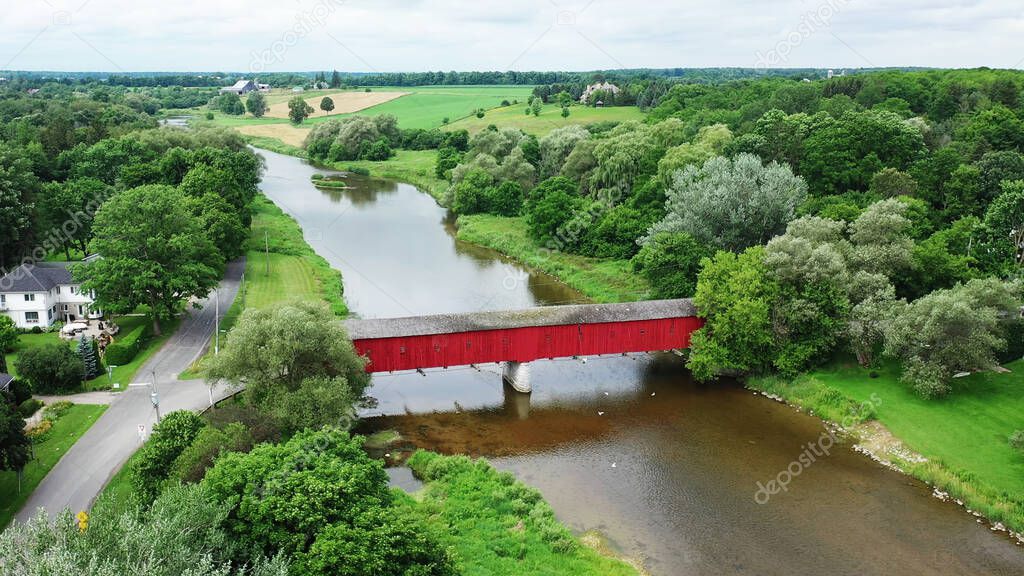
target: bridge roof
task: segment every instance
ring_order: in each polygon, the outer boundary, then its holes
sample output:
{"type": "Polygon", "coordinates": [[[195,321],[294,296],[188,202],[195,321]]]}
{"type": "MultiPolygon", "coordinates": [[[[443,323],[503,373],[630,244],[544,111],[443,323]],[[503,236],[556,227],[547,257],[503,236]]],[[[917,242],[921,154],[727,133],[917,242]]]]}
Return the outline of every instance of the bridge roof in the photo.
{"type": "Polygon", "coordinates": [[[350,337],[354,340],[442,334],[515,328],[533,326],[550,326],[637,321],[696,316],[696,310],[690,299],[679,299],[608,304],[550,306],[516,310],[479,312],[380,319],[351,319],[344,321],[350,337]]]}

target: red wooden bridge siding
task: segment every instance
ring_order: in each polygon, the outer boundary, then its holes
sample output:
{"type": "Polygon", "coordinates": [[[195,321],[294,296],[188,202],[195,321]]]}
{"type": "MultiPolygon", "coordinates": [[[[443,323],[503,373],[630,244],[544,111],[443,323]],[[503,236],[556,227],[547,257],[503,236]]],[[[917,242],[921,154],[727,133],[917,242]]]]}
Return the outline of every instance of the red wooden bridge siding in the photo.
{"type": "Polygon", "coordinates": [[[448,334],[359,339],[354,340],[356,351],[370,359],[367,372],[401,371],[421,368],[448,367],[506,361],[527,362],[540,359],[617,353],[661,351],[689,347],[692,333],[703,325],[703,320],[696,316],[635,321],[527,327],[461,332],[448,334]]]}

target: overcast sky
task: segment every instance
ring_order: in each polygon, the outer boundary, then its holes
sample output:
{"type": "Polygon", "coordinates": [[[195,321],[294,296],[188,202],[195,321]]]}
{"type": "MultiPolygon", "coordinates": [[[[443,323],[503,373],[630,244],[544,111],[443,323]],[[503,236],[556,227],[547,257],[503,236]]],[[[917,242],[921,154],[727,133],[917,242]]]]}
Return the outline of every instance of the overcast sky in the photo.
{"type": "Polygon", "coordinates": [[[1020,68],[1024,62],[1024,4],[1018,0],[719,0],[712,1],[588,0],[185,0],[0,0],[0,69],[90,71],[276,71],[336,69],[346,71],[501,70],[580,70],[644,67],[772,66],[825,68],[903,66],[1020,68]]]}

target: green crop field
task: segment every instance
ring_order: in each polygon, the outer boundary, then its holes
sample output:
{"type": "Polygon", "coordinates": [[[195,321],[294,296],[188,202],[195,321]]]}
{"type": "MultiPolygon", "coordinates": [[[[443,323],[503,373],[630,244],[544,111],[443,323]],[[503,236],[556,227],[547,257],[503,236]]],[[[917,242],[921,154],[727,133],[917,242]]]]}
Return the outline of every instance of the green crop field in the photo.
{"type": "Polygon", "coordinates": [[[555,129],[574,124],[588,124],[606,121],[620,122],[644,119],[644,113],[634,106],[598,108],[577,105],[569,108],[570,115],[564,119],[561,115],[561,107],[551,104],[543,106],[539,116],[525,114],[527,104],[523,102],[516,105],[489,110],[482,119],[471,116],[450,124],[445,128],[452,130],[465,129],[472,133],[477,132],[492,124],[502,128],[517,128],[527,133],[542,136],[555,129]]]}
{"type": "MultiPolygon", "coordinates": [[[[504,100],[525,102],[532,92],[532,86],[426,86],[422,87],[373,87],[373,91],[407,92],[407,95],[354,113],[368,115],[391,114],[397,117],[401,128],[432,128],[441,127],[445,118],[452,122],[471,115],[476,110],[482,108],[486,110],[499,107],[504,100]]],[[[286,124],[289,120],[278,118],[254,118],[250,115],[232,116],[215,111],[215,124],[234,127],[258,124],[286,124]]],[[[336,91],[324,91],[308,91],[300,94],[286,93],[273,93],[267,98],[272,104],[298,95],[307,98],[336,91]]],[[[353,114],[335,114],[327,117],[320,117],[307,120],[305,126],[332,119],[344,118],[353,114]]]]}

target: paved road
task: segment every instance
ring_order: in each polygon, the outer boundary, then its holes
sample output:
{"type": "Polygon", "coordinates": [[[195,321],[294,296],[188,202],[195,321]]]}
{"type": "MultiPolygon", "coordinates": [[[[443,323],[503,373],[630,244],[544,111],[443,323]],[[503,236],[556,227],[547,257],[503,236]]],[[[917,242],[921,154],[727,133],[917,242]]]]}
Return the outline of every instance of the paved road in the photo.
{"type": "MultiPolygon", "coordinates": [[[[148,432],[157,420],[150,398],[152,376],[155,372],[162,414],[181,409],[202,409],[210,404],[210,388],[201,380],[179,381],[177,375],[192,364],[206,349],[214,332],[215,320],[215,295],[210,296],[200,309],[191,309],[177,330],[137,373],[136,382],[114,398],[106,412],[63,457],[38,486],[17,516],[17,521],[25,521],[34,516],[39,508],[44,508],[52,518],[66,507],[76,513],[89,507],[107,482],[142,443],[138,428],[143,425],[148,432]]],[[[243,259],[229,264],[219,290],[221,317],[225,314],[236,296],[245,263],[243,259]]],[[[215,395],[222,398],[228,390],[216,390],[215,395]]]]}

